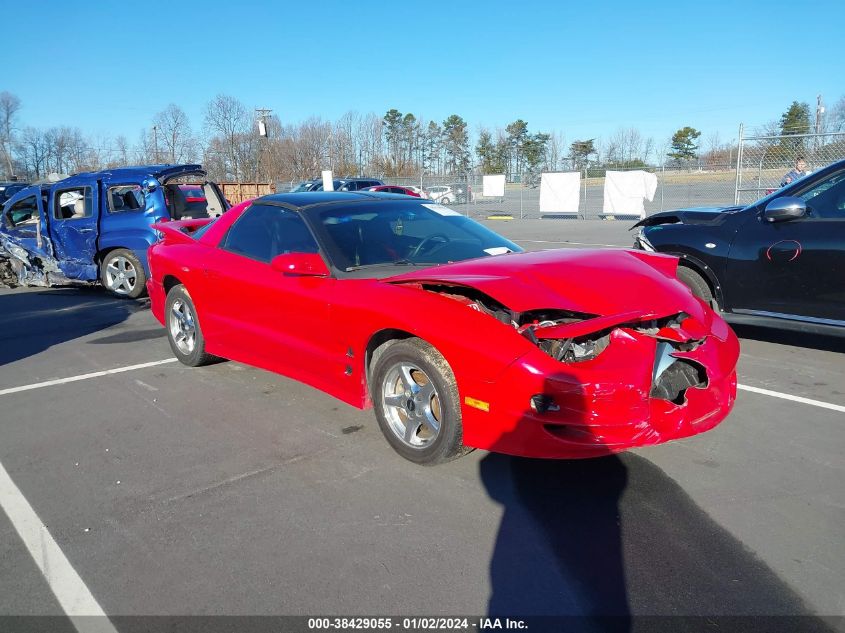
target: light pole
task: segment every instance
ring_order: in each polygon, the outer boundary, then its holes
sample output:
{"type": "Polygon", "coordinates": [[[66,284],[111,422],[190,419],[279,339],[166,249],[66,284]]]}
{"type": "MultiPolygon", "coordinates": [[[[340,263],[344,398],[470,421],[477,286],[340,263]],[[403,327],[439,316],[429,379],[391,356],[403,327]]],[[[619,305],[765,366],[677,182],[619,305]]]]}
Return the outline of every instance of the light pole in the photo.
{"type": "MultiPolygon", "coordinates": [[[[272,111],[271,109],[259,108],[255,110],[257,118],[257,122],[259,135],[265,139],[265,146],[264,153],[269,154],[269,138],[267,126],[267,118],[272,111]]],[[[269,171],[269,155],[265,158],[265,179],[269,181],[270,180],[269,171]]],[[[261,153],[259,151],[259,167],[260,165],[260,157],[261,153]]]]}

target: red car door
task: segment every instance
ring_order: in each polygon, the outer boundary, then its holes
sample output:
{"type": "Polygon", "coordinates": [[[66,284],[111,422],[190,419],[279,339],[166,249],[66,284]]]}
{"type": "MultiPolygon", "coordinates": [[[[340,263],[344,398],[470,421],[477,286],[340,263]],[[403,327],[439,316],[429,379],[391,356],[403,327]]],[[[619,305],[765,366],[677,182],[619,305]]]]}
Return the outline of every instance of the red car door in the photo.
{"type": "Polygon", "coordinates": [[[204,271],[210,289],[203,303],[213,326],[208,339],[222,356],[279,372],[312,384],[320,384],[342,377],[345,366],[342,350],[331,349],[329,330],[329,298],[336,280],[328,277],[286,275],[272,268],[270,262],[277,255],[290,252],[318,252],[318,247],[306,225],[297,213],[280,207],[256,204],[247,209],[237,220],[205,262],[204,271]]]}

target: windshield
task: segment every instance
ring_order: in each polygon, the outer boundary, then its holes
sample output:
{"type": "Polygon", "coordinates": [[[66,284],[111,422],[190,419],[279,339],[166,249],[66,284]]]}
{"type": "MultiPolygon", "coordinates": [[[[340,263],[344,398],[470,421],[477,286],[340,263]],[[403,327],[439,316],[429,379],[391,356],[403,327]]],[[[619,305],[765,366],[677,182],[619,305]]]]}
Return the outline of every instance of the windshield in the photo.
{"type": "Polygon", "coordinates": [[[294,188],[290,191],[291,193],[304,192],[308,191],[310,187],[314,184],[310,181],[306,181],[301,183],[294,188]]]}
{"type": "Polygon", "coordinates": [[[310,221],[335,267],[346,272],[371,267],[383,266],[435,265],[475,258],[523,251],[520,247],[476,222],[444,206],[436,204],[422,204],[401,200],[383,200],[316,209],[309,214],[310,221]]]}

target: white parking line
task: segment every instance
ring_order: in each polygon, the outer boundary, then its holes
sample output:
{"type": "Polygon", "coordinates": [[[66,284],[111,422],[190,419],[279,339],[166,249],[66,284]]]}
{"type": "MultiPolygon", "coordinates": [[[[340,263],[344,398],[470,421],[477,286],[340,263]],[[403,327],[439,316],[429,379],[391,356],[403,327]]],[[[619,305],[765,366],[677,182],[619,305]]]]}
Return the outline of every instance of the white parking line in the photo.
{"type": "Polygon", "coordinates": [[[36,389],[94,378],[161,365],[169,363],[176,362],[176,357],[162,360],[121,367],[113,369],[74,376],[65,378],[57,379],[15,387],[0,390],[0,396],[36,389]]]}
{"type": "MultiPolygon", "coordinates": [[[[176,362],[176,357],[157,361],[127,366],[96,372],[9,388],[0,390],[0,396],[36,389],[115,374],[176,362]]],[[[738,389],[818,407],[845,413],[845,406],[825,402],[803,397],[742,384],[738,384],[738,389]]]]}
{"type": "Polygon", "coordinates": [[[0,505],[13,525],[64,611],[80,633],[117,633],[115,629],[98,603],[65,556],[50,533],[11,478],[5,468],[0,463],[0,505]]]}
{"type": "Polygon", "coordinates": [[[783,399],[819,407],[845,413],[845,406],[825,402],[770,390],[741,384],[737,384],[738,389],[760,394],[783,399]]]}

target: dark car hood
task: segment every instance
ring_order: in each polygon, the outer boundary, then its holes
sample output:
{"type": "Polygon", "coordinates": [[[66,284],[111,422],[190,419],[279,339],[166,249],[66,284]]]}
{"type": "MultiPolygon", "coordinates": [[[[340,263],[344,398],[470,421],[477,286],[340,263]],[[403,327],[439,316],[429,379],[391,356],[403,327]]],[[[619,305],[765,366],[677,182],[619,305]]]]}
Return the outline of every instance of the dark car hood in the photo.
{"type": "Polygon", "coordinates": [[[698,207],[659,212],[641,220],[631,227],[648,226],[676,223],[706,225],[720,224],[727,217],[746,207],[740,206],[733,206],[729,207],[698,207]]]}
{"type": "Polygon", "coordinates": [[[386,283],[397,284],[423,283],[465,286],[475,288],[516,312],[552,308],[603,316],[635,313],[640,318],[669,316],[682,310],[693,316],[701,317],[701,306],[675,277],[678,258],[663,255],[630,250],[590,250],[562,249],[557,250],[500,255],[443,265],[407,273],[381,280],[386,283]]]}

